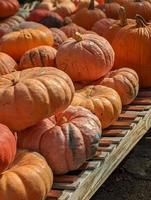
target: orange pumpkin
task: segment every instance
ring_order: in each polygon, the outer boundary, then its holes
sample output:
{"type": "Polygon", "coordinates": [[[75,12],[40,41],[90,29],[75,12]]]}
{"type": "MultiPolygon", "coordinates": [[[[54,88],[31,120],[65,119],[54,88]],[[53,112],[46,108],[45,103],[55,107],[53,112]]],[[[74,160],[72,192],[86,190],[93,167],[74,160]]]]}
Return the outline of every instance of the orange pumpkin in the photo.
{"type": "Polygon", "coordinates": [[[83,106],[83,107],[88,109],[93,113],[100,119],[102,126],[102,128],[106,128],[110,126],[119,116],[121,112],[122,108],[122,105],[120,97],[116,91],[111,88],[99,85],[93,86],[95,85],[90,85],[92,86],[87,86],[80,90],[77,90],[76,92],[73,100],[72,103],[73,106],[83,106]]]}
{"type": "MultiPolygon", "coordinates": [[[[9,166],[13,161],[15,157],[16,151],[16,141],[15,137],[9,129],[9,128],[2,124],[0,124],[0,173],[1,173],[9,167],[9,166]]],[[[0,189],[1,191],[1,187],[0,189]]]]}
{"type": "Polygon", "coordinates": [[[51,66],[54,67],[55,65],[55,61],[57,50],[54,48],[50,46],[38,46],[38,47],[31,49],[26,52],[25,53],[21,58],[20,61],[19,69],[21,70],[29,68],[38,67],[47,67],[51,66]]]}
{"type": "Polygon", "coordinates": [[[52,31],[53,39],[54,37],[54,42],[53,47],[57,49],[59,48],[59,47],[67,38],[66,34],[60,29],[56,28],[51,28],[50,30],[52,31]]]}
{"type": "Polygon", "coordinates": [[[150,43],[151,39],[151,25],[146,23],[144,19],[140,16],[136,16],[136,23],[130,24],[121,29],[116,33],[112,42],[112,46],[116,54],[115,63],[114,69],[121,68],[121,66],[124,67],[129,67],[135,70],[137,73],[139,77],[140,83],[140,87],[151,87],[151,81],[150,77],[151,71],[151,47],[150,43]]]}
{"type": "Polygon", "coordinates": [[[88,110],[81,107],[76,107],[70,106],[64,111],[50,118],[45,119],[36,125],[18,133],[18,148],[25,148],[37,151],[41,153],[46,159],[49,165],[52,169],[55,174],[63,174],[68,172],[74,170],[78,169],[86,160],[91,158],[95,155],[98,145],[101,134],[101,125],[98,118],[94,115],[88,110]]]}
{"type": "Polygon", "coordinates": [[[30,29],[25,29],[18,31],[13,32],[3,36],[0,40],[0,51],[8,54],[17,61],[19,61],[22,55],[28,50],[35,47],[42,45],[53,45],[53,37],[51,31],[47,32],[45,32],[41,30],[36,29],[32,29],[28,28],[30,29]]]}
{"type": "Polygon", "coordinates": [[[1,18],[8,17],[13,15],[18,11],[20,6],[18,0],[1,0],[0,3],[0,16],[1,18]]]}
{"type": "Polygon", "coordinates": [[[139,79],[137,73],[133,70],[129,68],[122,68],[114,71],[110,71],[103,79],[96,81],[96,84],[98,84],[106,86],[112,88],[117,91],[117,92],[120,96],[121,97],[122,105],[126,105],[131,103],[136,97],[138,93],[139,87],[139,79]]]}
{"type": "Polygon", "coordinates": [[[63,43],[58,50],[56,58],[56,64],[58,68],[64,71],[70,76],[73,81],[87,81],[96,80],[103,76],[112,68],[114,61],[114,52],[107,40],[106,40],[102,37],[95,34],[86,34],[80,35],[82,34],[77,33],[74,38],[70,38],[63,43]]]}
{"type": "Polygon", "coordinates": [[[90,3],[89,7],[88,8],[84,8],[77,11],[71,18],[73,22],[74,23],[80,26],[81,26],[86,29],[89,30],[91,29],[95,22],[101,19],[106,17],[105,13],[99,9],[95,8],[94,4],[94,0],[91,0],[90,3]]]}
{"type": "Polygon", "coordinates": [[[40,154],[34,152],[30,152],[23,150],[25,151],[18,151],[18,152],[13,163],[8,170],[7,170],[1,174],[0,179],[0,195],[1,199],[6,200],[10,199],[19,200],[23,199],[26,200],[40,200],[45,199],[47,194],[51,188],[52,187],[53,179],[53,175],[51,170],[45,160],[40,154]]]}
{"type": "Polygon", "coordinates": [[[28,69],[21,71],[14,72],[10,74],[4,75],[0,77],[0,122],[6,125],[13,130],[21,130],[31,126],[35,124],[44,118],[52,115],[55,113],[63,110],[70,105],[74,94],[74,89],[73,84],[70,78],[63,72],[55,68],[49,67],[45,67],[41,68],[38,67],[34,68],[28,69]]]}
{"type": "Polygon", "coordinates": [[[17,65],[18,66],[14,59],[12,58],[8,55],[4,53],[0,52],[0,75],[2,75],[10,73],[16,71],[17,67],[18,69],[17,65]]]}

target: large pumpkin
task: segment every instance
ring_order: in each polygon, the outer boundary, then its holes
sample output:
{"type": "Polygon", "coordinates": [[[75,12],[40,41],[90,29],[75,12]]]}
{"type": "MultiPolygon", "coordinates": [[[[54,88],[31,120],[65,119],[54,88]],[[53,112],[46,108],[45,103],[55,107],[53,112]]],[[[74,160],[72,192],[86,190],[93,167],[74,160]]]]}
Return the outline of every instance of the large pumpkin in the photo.
{"type": "Polygon", "coordinates": [[[42,45],[53,45],[53,37],[51,31],[46,32],[46,31],[36,29],[32,29],[28,28],[30,29],[25,29],[18,31],[13,32],[5,35],[0,39],[0,51],[8,54],[12,57],[17,61],[19,61],[22,55],[28,50],[35,47],[42,45]]]}
{"type": "Polygon", "coordinates": [[[87,86],[80,90],[77,90],[74,97],[72,104],[72,105],[77,106],[83,106],[83,107],[88,109],[93,113],[100,119],[102,126],[102,128],[106,128],[110,126],[119,116],[121,112],[122,106],[120,97],[116,91],[111,88],[99,85],[94,86],[90,85],[91,86],[87,86]]]}
{"type": "Polygon", "coordinates": [[[25,148],[38,151],[44,156],[55,174],[63,174],[69,172],[67,171],[75,170],[81,166],[85,161],[95,155],[100,137],[101,133],[101,125],[98,118],[94,115],[88,110],[81,107],[76,107],[70,106],[64,111],[56,115],[42,121],[36,125],[18,133],[18,148],[25,148]]]}
{"type": "Polygon", "coordinates": [[[151,80],[150,76],[151,72],[151,44],[151,25],[146,23],[144,19],[142,17],[138,16],[136,18],[136,23],[134,24],[130,24],[121,29],[116,33],[112,42],[112,46],[114,49],[116,55],[115,60],[115,67],[113,68],[129,67],[135,70],[137,73],[139,77],[140,81],[140,87],[151,87],[151,80]]]}
{"type": "Polygon", "coordinates": [[[46,67],[42,68],[37,67],[35,68],[28,69],[21,71],[14,72],[10,74],[4,75],[0,78],[0,122],[5,124],[11,129],[15,130],[19,130],[24,129],[31,126],[35,124],[44,118],[50,116],[59,111],[61,111],[68,107],[72,100],[74,92],[73,84],[70,78],[63,72],[55,68],[50,67],[46,67]]]}
{"type": "Polygon", "coordinates": [[[88,8],[84,8],[77,11],[72,17],[72,21],[76,24],[83,27],[84,28],[88,30],[90,30],[95,22],[101,19],[106,17],[105,13],[99,9],[95,8],[94,4],[94,0],[91,0],[90,3],[89,7],[88,8]]]}
{"type": "Polygon", "coordinates": [[[12,200],[10,199],[19,200],[43,200],[45,199],[47,194],[51,188],[53,181],[53,177],[52,172],[45,160],[41,155],[35,152],[30,152],[23,150],[25,151],[18,151],[18,152],[13,163],[8,170],[7,170],[1,174],[0,179],[0,196],[2,200],[12,200]]]}
{"type": "Polygon", "coordinates": [[[139,79],[137,73],[133,70],[129,68],[122,68],[117,70],[111,71],[102,79],[95,82],[97,83],[94,84],[98,84],[106,86],[112,88],[117,91],[118,94],[120,95],[123,106],[124,105],[130,104],[136,97],[138,93],[139,87],[139,79]]]}
{"type": "Polygon", "coordinates": [[[16,71],[17,67],[18,69],[17,64],[13,58],[12,58],[8,55],[4,53],[0,52],[0,75],[2,75],[10,73],[16,71]]]}
{"type": "Polygon", "coordinates": [[[48,66],[54,67],[56,65],[55,62],[56,55],[57,51],[56,49],[50,46],[38,46],[38,47],[31,49],[26,52],[25,53],[21,58],[20,60],[19,69],[22,70],[27,68],[40,67],[50,67],[48,66]]]}
{"type": "Polygon", "coordinates": [[[16,148],[17,144],[16,143],[16,139],[12,132],[9,129],[9,128],[2,124],[0,124],[0,173],[1,173],[9,167],[9,166],[13,161],[15,157],[16,152],[16,148]]]}
{"type": "Polygon", "coordinates": [[[19,3],[18,0],[1,0],[0,3],[0,16],[1,18],[8,17],[14,15],[15,15],[15,14],[18,10],[20,6],[19,7],[19,3]]]}
{"type": "Polygon", "coordinates": [[[56,58],[56,63],[58,68],[64,71],[75,81],[87,81],[94,80],[98,79],[103,76],[112,68],[114,61],[114,52],[107,40],[102,37],[95,34],[86,34],[80,35],[82,34],[77,33],[74,38],[70,38],[63,43],[58,50],[56,58]]]}

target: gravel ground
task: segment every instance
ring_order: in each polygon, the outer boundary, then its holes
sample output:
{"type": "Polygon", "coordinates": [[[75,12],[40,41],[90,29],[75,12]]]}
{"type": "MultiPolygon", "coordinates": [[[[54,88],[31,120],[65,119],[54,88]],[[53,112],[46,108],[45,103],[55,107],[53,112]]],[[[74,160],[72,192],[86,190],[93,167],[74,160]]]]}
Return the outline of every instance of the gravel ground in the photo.
{"type": "Polygon", "coordinates": [[[149,134],[145,135],[143,139],[139,142],[133,150],[126,158],[121,164],[112,174],[108,179],[95,194],[91,199],[92,200],[151,200],[151,132],[149,137],[149,134]]]}

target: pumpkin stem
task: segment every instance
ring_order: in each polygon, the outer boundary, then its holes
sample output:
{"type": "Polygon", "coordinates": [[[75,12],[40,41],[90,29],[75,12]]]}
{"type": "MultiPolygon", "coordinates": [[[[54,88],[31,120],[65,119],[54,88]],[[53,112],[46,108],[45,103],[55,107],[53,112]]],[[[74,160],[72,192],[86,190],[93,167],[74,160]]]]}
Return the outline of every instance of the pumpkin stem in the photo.
{"type": "Polygon", "coordinates": [[[82,41],[83,40],[82,35],[78,32],[76,32],[74,36],[74,39],[78,42],[82,41]]]}
{"type": "Polygon", "coordinates": [[[148,24],[145,19],[141,16],[137,14],[136,17],[136,22],[138,27],[144,27],[148,25],[148,24]]]}
{"type": "Polygon", "coordinates": [[[10,80],[12,81],[12,86],[15,86],[18,82],[18,80],[14,79],[10,80]]]}
{"type": "Polygon", "coordinates": [[[120,26],[122,26],[122,27],[127,25],[128,24],[126,15],[126,11],[124,7],[121,6],[119,10],[119,14],[120,26]]]}
{"type": "Polygon", "coordinates": [[[89,5],[88,10],[94,10],[95,8],[95,4],[94,0],[90,0],[90,4],[89,5]]]}

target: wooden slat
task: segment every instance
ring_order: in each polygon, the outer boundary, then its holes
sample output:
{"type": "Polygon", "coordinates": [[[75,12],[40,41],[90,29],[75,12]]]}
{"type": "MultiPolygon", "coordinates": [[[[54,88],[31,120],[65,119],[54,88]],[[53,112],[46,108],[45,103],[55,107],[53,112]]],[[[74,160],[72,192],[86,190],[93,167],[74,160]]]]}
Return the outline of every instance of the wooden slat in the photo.
{"type": "Polygon", "coordinates": [[[124,106],[123,108],[124,112],[125,110],[128,111],[143,111],[151,109],[150,108],[150,106],[136,105],[138,106],[134,105],[136,106],[132,105],[127,105],[129,106],[124,106]]]}
{"type": "Polygon", "coordinates": [[[142,98],[151,97],[151,89],[148,91],[140,91],[138,95],[138,97],[144,97],[142,98]]]}
{"type": "Polygon", "coordinates": [[[138,98],[134,100],[131,104],[132,105],[151,105],[151,98],[138,98]]]}
{"type": "Polygon", "coordinates": [[[103,131],[102,135],[108,137],[106,136],[111,136],[114,137],[112,136],[116,137],[120,137],[124,136],[127,132],[127,130],[119,129],[107,129],[103,130],[103,131]]]}
{"type": "Polygon", "coordinates": [[[47,200],[56,200],[62,195],[62,191],[56,190],[51,190],[47,195],[47,200]]]}
{"type": "Polygon", "coordinates": [[[124,120],[127,119],[131,120],[135,119],[138,115],[138,112],[132,111],[134,112],[130,111],[124,111],[120,114],[119,119],[119,120],[124,119],[124,120]]]}
{"type": "Polygon", "coordinates": [[[60,176],[55,176],[54,178],[54,182],[57,183],[71,183],[75,182],[78,178],[78,176],[64,175],[60,176]]]}

